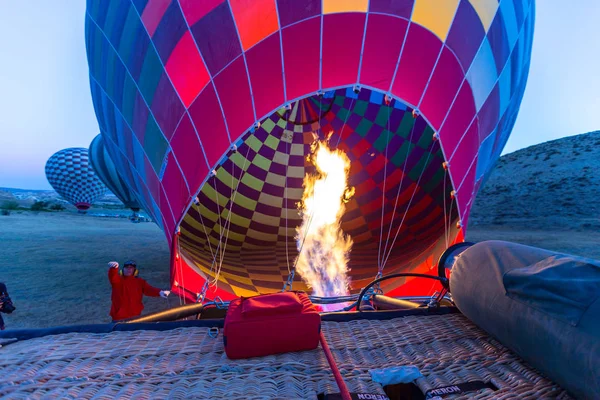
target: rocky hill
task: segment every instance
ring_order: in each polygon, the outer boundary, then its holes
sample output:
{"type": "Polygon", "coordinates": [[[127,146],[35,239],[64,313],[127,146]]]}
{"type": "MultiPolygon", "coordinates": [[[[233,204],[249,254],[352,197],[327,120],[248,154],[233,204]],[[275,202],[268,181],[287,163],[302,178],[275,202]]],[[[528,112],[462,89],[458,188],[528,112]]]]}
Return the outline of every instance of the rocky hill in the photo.
{"type": "Polygon", "coordinates": [[[516,151],[500,158],[484,186],[478,195],[470,217],[470,226],[475,228],[479,225],[504,225],[525,226],[538,229],[554,228],[569,229],[600,229],[600,131],[588,133],[547,142],[516,151]]]}
{"type": "Polygon", "coordinates": [[[7,201],[15,201],[16,199],[16,198],[11,192],[3,190],[0,189],[0,202],[7,201]]]}
{"type": "MultiPolygon", "coordinates": [[[[34,190],[0,187],[0,203],[7,200],[14,200],[18,202],[20,206],[29,206],[36,201],[45,201],[53,203],[59,203],[68,206],[69,203],[65,200],[54,190],[34,190]]],[[[111,192],[109,191],[103,196],[95,201],[95,205],[100,206],[123,206],[122,202],[111,192]]]]}

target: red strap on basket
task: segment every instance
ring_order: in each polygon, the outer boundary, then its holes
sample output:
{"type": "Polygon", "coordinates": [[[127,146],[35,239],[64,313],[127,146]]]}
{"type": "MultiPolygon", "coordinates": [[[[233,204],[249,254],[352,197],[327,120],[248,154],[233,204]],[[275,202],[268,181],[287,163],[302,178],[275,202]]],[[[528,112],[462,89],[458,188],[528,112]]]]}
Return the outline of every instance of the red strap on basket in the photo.
{"type": "Polygon", "coordinates": [[[320,333],[320,342],[322,347],[324,351],[328,362],[332,371],[341,395],[343,400],[352,400],[348,389],[338,369],[333,356],[326,341],[325,337],[322,331],[320,333]]]}

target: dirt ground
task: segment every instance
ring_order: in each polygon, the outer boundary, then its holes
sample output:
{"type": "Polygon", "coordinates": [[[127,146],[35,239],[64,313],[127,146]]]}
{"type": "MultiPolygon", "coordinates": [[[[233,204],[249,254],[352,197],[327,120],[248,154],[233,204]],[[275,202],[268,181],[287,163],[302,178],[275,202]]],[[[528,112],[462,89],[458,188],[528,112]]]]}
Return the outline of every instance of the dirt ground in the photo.
{"type": "MultiPolygon", "coordinates": [[[[52,326],[109,322],[110,286],[107,280],[107,261],[114,260],[123,263],[126,259],[134,258],[140,266],[140,275],[153,285],[163,289],[169,286],[169,252],[166,240],[158,227],[152,223],[132,223],[126,219],[95,217],[66,212],[56,213],[41,213],[23,212],[0,217],[0,280],[6,283],[17,310],[11,315],[3,314],[8,329],[48,327],[52,326]]],[[[496,239],[510,241],[591,258],[600,259],[600,231],[593,229],[568,229],[559,225],[549,228],[520,221],[497,225],[474,225],[469,228],[467,239],[473,241],[496,239]]],[[[167,300],[160,298],[146,298],[144,314],[179,305],[179,300],[173,297],[167,300]]],[[[565,224],[564,226],[588,226],[580,223],[565,224]]]]}
{"type": "Polygon", "coordinates": [[[477,242],[488,240],[500,240],[518,243],[550,250],[562,253],[600,260],[600,230],[582,228],[572,229],[557,226],[544,228],[538,227],[532,228],[532,224],[526,224],[522,221],[518,224],[516,223],[508,225],[476,225],[469,228],[467,235],[467,240],[477,242]]]}
{"type": "MultiPolygon", "coordinates": [[[[130,258],[136,260],[140,268],[140,275],[154,286],[164,289],[169,287],[169,249],[162,232],[155,224],[147,222],[135,224],[126,219],[93,217],[70,212],[52,213],[14,212],[9,216],[0,216],[0,280],[6,283],[10,294],[17,309],[12,315],[3,314],[7,328],[35,328],[61,325],[84,324],[109,322],[110,296],[111,290],[107,278],[107,262],[113,260],[122,263],[130,258]]],[[[146,298],[144,312],[155,312],[179,304],[178,299],[146,298]]]]}

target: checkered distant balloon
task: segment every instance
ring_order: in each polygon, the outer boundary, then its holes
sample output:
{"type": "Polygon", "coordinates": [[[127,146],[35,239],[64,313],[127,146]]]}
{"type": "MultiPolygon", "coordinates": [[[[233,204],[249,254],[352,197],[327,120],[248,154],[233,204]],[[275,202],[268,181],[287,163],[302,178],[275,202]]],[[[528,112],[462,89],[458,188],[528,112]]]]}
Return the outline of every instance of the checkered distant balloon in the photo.
{"type": "Polygon", "coordinates": [[[85,211],[93,204],[95,200],[103,196],[108,191],[106,187],[94,172],[88,158],[88,150],[84,148],[67,148],[52,155],[48,160],[45,167],[46,177],[53,188],[65,199],[75,206],[79,211],[85,211]]]}

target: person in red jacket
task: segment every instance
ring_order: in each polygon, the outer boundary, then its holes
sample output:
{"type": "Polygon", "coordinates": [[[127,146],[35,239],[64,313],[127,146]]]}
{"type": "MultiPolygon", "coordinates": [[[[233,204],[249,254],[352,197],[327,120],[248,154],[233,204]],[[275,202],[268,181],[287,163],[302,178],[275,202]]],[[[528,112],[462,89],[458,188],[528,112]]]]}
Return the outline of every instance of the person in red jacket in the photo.
{"type": "Polygon", "coordinates": [[[137,264],[133,261],[126,261],[121,272],[119,269],[119,264],[114,261],[108,263],[109,268],[108,277],[112,287],[112,293],[111,297],[112,303],[110,312],[113,322],[139,316],[144,308],[142,301],[143,295],[154,297],[161,297],[165,298],[169,296],[170,291],[157,289],[149,284],[143,279],[138,276],[137,264]]]}

